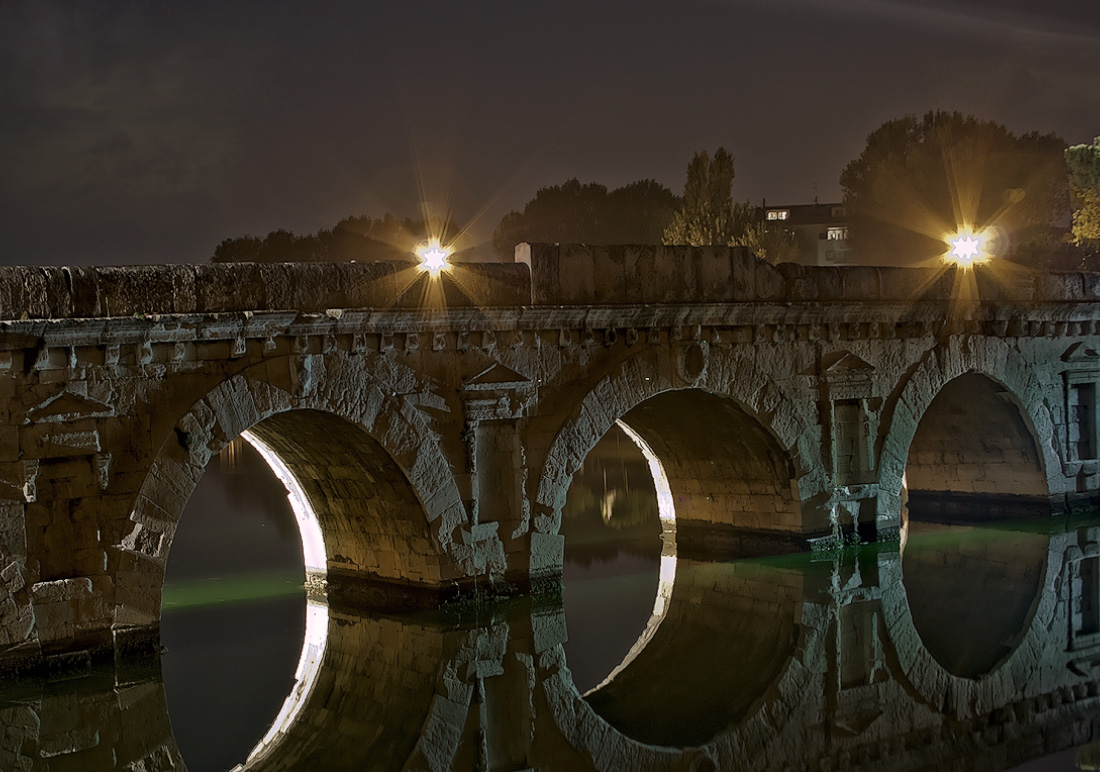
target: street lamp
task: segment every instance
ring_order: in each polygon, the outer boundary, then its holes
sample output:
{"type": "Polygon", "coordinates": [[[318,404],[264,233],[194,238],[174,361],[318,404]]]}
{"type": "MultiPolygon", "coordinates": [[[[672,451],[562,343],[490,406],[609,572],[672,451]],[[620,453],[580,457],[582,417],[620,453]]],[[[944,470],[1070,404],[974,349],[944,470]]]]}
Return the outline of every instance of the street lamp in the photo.
{"type": "Polygon", "coordinates": [[[417,247],[415,253],[420,259],[419,271],[427,272],[434,278],[438,277],[441,272],[450,269],[448,258],[452,250],[448,247],[443,247],[437,238],[432,238],[417,247]]]}
{"type": "Polygon", "coordinates": [[[976,233],[971,228],[964,228],[944,239],[950,248],[944,255],[944,260],[964,268],[986,262],[993,256],[989,251],[989,240],[984,231],[976,233]]]}

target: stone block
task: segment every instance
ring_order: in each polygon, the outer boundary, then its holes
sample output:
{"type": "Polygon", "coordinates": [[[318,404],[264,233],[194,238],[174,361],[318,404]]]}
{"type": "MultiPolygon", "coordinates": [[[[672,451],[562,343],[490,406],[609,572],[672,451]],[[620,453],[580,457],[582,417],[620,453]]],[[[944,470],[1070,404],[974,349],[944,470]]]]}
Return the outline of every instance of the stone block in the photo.
{"type": "Polygon", "coordinates": [[[530,534],[530,571],[532,579],[548,576],[555,576],[560,574],[564,561],[564,536],[556,533],[544,533],[536,531],[530,534]]]}

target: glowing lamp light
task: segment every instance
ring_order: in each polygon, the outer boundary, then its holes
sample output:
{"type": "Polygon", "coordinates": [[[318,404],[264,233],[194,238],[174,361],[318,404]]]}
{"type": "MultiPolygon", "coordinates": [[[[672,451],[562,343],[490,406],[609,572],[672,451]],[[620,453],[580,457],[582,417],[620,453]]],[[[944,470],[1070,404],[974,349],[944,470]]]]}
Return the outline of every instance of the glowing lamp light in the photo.
{"type": "Polygon", "coordinates": [[[951,248],[944,256],[945,261],[954,263],[962,267],[967,267],[988,261],[992,256],[987,250],[986,238],[980,233],[975,233],[969,230],[963,230],[945,239],[951,248]]]}
{"type": "Polygon", "coordinates": [[[440,272],[448,270],[450,266],[447,259],[451,253],[450,249],[441,245],[438,239],[432,239],[416,248],[416,253],[421,262],[419,267],[421,271],[430,273],[434,277],[438,276],[440,272]]]}

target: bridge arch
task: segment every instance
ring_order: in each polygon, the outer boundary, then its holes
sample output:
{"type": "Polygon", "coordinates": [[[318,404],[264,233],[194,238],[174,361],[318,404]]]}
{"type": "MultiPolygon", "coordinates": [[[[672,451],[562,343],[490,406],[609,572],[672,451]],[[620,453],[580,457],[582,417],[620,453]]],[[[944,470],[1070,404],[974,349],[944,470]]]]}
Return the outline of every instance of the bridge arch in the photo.
{"type": "Polygon", "coordinates": [[[934,510],[942,516],[950,516],[968,502],[995,498],[999,502],[991,514],[1049,513],[1050,492],[1043,461],[1037,449],[1038,443],[1025,409],[1010,390],[983,373],[967,372],[947,382],[936,394],[921,417],[910,445],[906,466],[906,483],[910,510],[934,510]]]}
{"type": "Polygon", "coordinates": [[[438,590],[479,569],[455,541],[455,531],[467,518],[450,468],[438,445],[423,440],[432,434],[414,408],[388,393],[359,359],[313,355],[277,360],[253,367],[222,382],[193,404],[163,440],[135,501],[127,529],[118,545],[115,627],[152,626],[159,622],[162,579],[172,539],[186,503],[210,459],[244,432],[287,485],[296,511],[304,507],[316,518],[316,532],[323,544],[308,546],[308,524],[302,527],[308,570],[316,577],[331,581],[382,580],[397,588],[438,590]]]}
{"type": "Polygon", "coordinates": [[[880,467],[880,511],[897,518],[903,529],[902,558],[896,565],[896,576],[882,579],[884,621],[897,653],[901,674],[925,700],[961,718],[979,713],[1026,681],[1043,662],[1055,613],[1055,579],[1062,570],[1062,550],[1044,527],[997,526],[990,521],[1005,514],[1050,514],[1050,503],[1066,490],[1057,430],[1040,373],[1001,339],[955,338],[926,352],[897,393],[883,442],[880,467]]]}
{"type": "Polygon", "coordinates": [[[1017,605],[1006,613],[993,607],[1007,596],[1003,586],[992,587],[987,593],[980,584],[968,589],[956,583],[950,590],[957,596],[944,605],[943,586],[933,598],[930,588],[907,580],[904,559],[881,577],[883,620],[895,654],[899,680],[904,679],[925,702],[959,719],[983,714],[1004,701],[1006,695],[1030,696],[1019,688],[1025,683],[1030,691],[1037,688],[1035,674],[1064,649],[1064,636],[1051,633],[1066,623],[1058,599],[1059,578],[1064,572],[1065,540],[1043,534],[1010,532],[993,536],[1008,539],[1006,544],[984,549],[977,557],[991,561],[1004,560],[1009,551],[1024,552],[1030,564],[1020,569],[1030,574],[1038,568],[1038,577],[1026,576],[1019,581],[1007,576],[989,578],[989,584],[1017,583],[1017,597],[1010,599],[1017,605]],[[962,662],[948,651],[948,646],[960,649],[967,635],[992,613],[991,633],[983,636],[976,660],[962,662]],[[951,629],[939,631],[938,639],[930,638],[929,613],[952,617],[951,629]],[[959,612],[962,608],[975,619],[958,628],[959,612]]]}
{"type": "Polygon", "coordinates": [[[879,477],[879,513],[900,523],[907,466],[915,460],[918,485],[931,485],[938,475],[932,456],[943,451],[945,443],[954,442],[964,455],[968,452],[973,456],[960,462],[977,464],[954,474],[954,481],[938,474],[946,486],[937,490],[963,494],[1005,491],[1007,485],[1039,494],[1050,500],[1068,491],[1059,449],[1059,433],[1039,374],[1002,339],[966,339],[953,338],[948,344],[929,350],[904,382],[893,401],[882,446],[879,477]],[[1001,429],[1011,433],[1011,447],[994,448],[992,453],[981,450],[982,432],[963,429],[956,420],[960,412],[990,411],[1001,429]],[[994,472],[993,464],[1012,468],[1011,475],[1025,474],[1024,481],[983,479],[994,472]],[[922,423],[927,431],[923,440],[917,437],[922,423]],[[911,451],[922,453],[921,457],[911,457],[911,451]]]}
{"type": "Polygon", "coordinates": [[[546,457],[535,498],[535,529],[542,533],[557,533],[569,483],[594,445],[620,419],[647,442],[666,469],[677,505],[678,530],[683,524],[682,514],[693,508],[696,522],[710,521],[742,529],[780,534],[800,534],[829,528],[824,519],[819,523],[801,508],[803,502],[825,490],[822,465],[814,460],[821,454],[814,433],[817,423],[798,400],[788,398],[781,386],[754,364],[751,353],[699,341],[659,350],[643,351],[620,363],[577,401],[568,419],[559,427],[546,457]],[[723,489],[721,482],[732,475],[747,474],[745,490],[723,489]],[[732,458],[729,452],[728,442],[738,442],[750,451],[732,458]],[[688,421],[694,431],[686,431],[682,421],[688,421]]]}

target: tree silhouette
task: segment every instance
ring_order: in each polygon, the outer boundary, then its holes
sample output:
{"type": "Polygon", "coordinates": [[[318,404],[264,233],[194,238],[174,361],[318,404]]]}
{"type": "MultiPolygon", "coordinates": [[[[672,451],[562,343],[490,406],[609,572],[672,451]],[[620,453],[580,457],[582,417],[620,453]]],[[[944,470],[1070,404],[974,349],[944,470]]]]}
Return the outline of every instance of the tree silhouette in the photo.
{"type": "Polygon", "coordinates": [[[582,183],[574,178],[560,184],[539,189],[534,198],[525,205],[522,212],[512,211],[503,218],[493,237],[494,251],[502,258],[511,259],[516,244],[523,242],[607,244],[657,244],[678,203],[676,196],[669,190],[653,180],[640,180],[610,191],[600,183],[582,183]]]}
{"type": "MultiPolygon", "coordinates": [[[[264,238],[246,236],[223,240],[216,249],[213,258],[213,262],[327,262],[414,261],[413,250],[417,244],[433,236],[449,245],[457,236],[457,229],[452,222],[433,223],[431,227],[422,220],[400,219],[388,213],[380,218],[358,216],[342,219],[332,230],[321,230],[315,234],[299,236],[282,229],[271,232],[264,238]]],[[[456,251],[467,245],[458,244],[456,251]]]]}
{"type": "Polygon", "coordinates": [[[734,177],[734,157],[720,146],[711,158],[706,151],[696,152],[688,166],[682,205],[674,215],[663,235],[663,243],[695,246],[714,245],[725,246],[739,244],[746,231],[757,218],[754,208],[747,204],[735,203],[732,198],[732,181],[734,177]]]}
{"type": "Polygon", "coordinates": [[[911,264],[941,255],[945,251],[944,237],[964,226],[980,230],[995,225],[1006,253],[1030,241],[1049,237],[1051,225],[1069,209],[1063,141],[1053,134],[1041,135],[1035,132],[1016,136],[1002,125],[953,112],[936,111],[919,118],[908,116],[886,122],[869,135],[863,153],[845,168],[841,175],[853,249],[860,261],[889,264],[911,264]]]}

